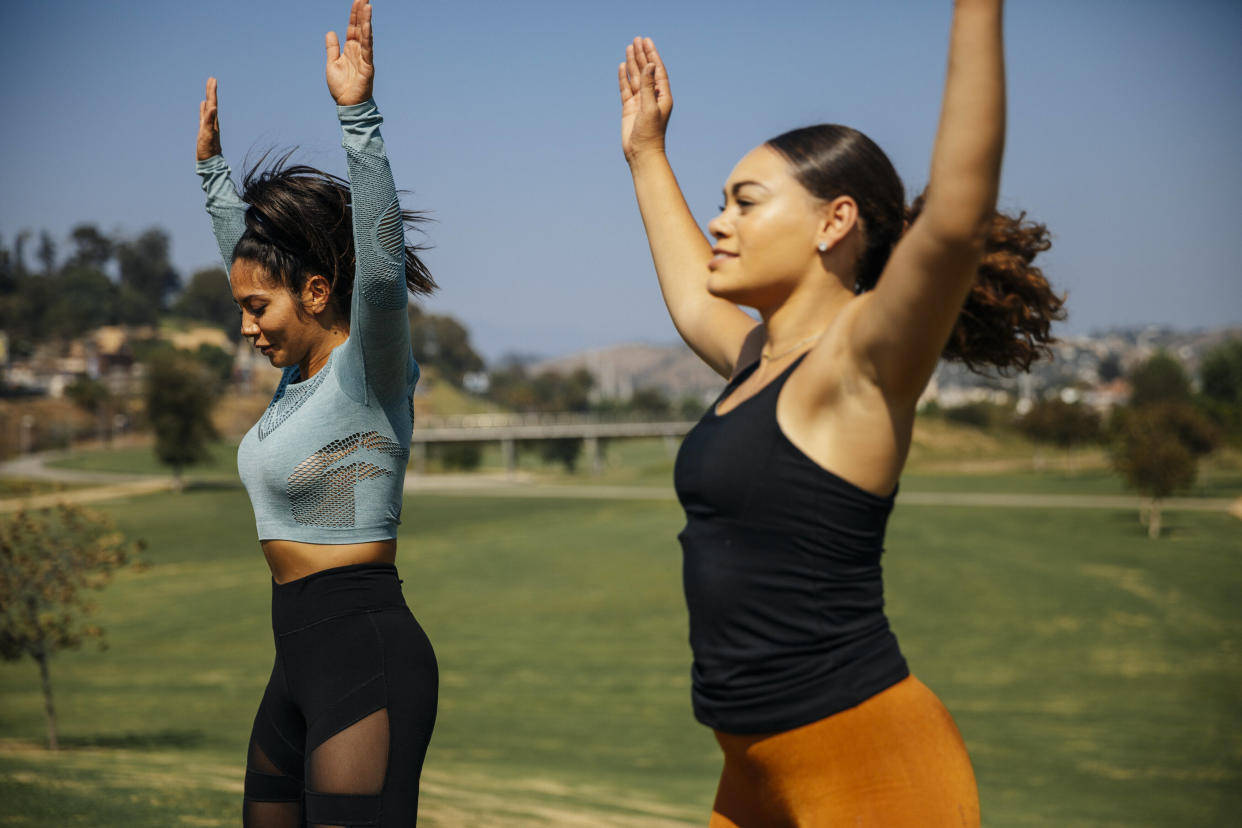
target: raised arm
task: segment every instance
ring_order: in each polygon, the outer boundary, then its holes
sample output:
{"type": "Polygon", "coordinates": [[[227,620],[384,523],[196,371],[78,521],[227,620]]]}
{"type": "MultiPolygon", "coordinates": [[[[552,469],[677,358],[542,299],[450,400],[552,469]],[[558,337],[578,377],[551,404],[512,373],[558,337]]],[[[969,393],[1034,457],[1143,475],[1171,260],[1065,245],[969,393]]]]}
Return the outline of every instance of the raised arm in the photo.
{"type": "Polygon", "coordinates": [[[379,126],[383,122],[372,96],[374,74],[371,5],[363,0],[353,1],[343,50],[334,31],[325,36],[327,52],[326,77],[331,94],[337,103],[350,179],[356,268],[351,304],[350,337],[341,347],[345,350],[340,361],[342,386],[361,400],[376,396],[381,403],[405,402],[419,375],[412,356],[407,311],[404,223],[379,126]]]}
{"type": "Polygon", "coordinates": [[[861,298],[851,337],[855,352],[888,397],[912,406],[928,381],[974,280],[997,197],[1005,131],[1005,86],[1002,34],[1002,0],[957,0],[953,14],[946,84],[924,208],[894,250],[874,290],[861,298]]]}
{"type": "Polygon", "coordinates": [[[651,40],[638,38],[626,48],[626,60],[618,69],[622,111],[622,147],[633,176],[635,191],[664,300],[678,332],[695,353],[722,376],[731,377],[748,333],[754,329],[757,323],[734,304],[709,294],[706,287],[712,246],[694,221],[665,153],[665,135],[673,104],[667,71],[651,40]]]}
{"type": "Polygon", "coordinates": [[[214,234],[226,269],[231,268],[234,248],[245,230],[244,218],[246,206],[241,200],[231,178],[231,170],[222,155],[218,114],[217,82],[215,78],[208,78],[204,100],[200,102],[199,127],[196,144],[196,172],[202,178],[201,185],[206,195],[206,209],[211,217],[214,234]]]}

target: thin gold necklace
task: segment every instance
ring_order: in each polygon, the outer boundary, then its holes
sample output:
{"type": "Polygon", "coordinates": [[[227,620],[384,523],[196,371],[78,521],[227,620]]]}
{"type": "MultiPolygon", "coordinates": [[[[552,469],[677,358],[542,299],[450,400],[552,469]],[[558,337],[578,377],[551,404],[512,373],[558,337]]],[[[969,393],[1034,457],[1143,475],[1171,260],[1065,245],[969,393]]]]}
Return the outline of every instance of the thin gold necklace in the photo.
{"type": "Polygon", "coordinates": [[[796,350],[804,345],[818,340],[826,333],[826,329],[817,334],[799,341],[793,345],[777,354],[772,354],[761,352],[761,358],[771,360],[778,359],[796,350]]]}

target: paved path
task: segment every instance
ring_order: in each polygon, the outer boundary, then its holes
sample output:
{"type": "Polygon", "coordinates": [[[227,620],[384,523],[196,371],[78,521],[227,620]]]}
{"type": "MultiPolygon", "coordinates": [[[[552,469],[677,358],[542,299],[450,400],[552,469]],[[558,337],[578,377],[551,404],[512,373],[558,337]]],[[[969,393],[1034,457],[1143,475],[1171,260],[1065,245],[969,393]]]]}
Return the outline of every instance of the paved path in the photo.
{"type": "Polygon", "coordinates": [[[73,484],[81,487],[63,491],[0,499],[0,514],[14,512],[23,509],[31,510],[51,507],[58,503],[84,504],[173,490],[178,486],[172,477],[84,471],[49,467],[46,463],[69,456],[69,452],[46,452],[25,456],[0,463],[0,477],[43,482],[73,484]]]}
{"type": "MultiPolygon", "coordinates": [[[[671,486],[635,486],[600,484],[559,484],[539,483],[529,474],[519,472],[512,474],[476,474],[406,475],[406,493],[455,494],[484,497],[635,500],[669,501],[676,498],[671,486]]],[[[67,455],[63,452],[31,455],[0,464],[0,477],[79,484],[83,487],[56,493],[0,499],[0,513],[48,507],[58,502],[88,503],[176,489],[176,482],[170,477],[80,471],[50,467],[45,464],[67,455]]],[[[897,501],[904,505],[1062,509],[1113,509],[1138,510],[1145,500],[1137,496],[1107,495],[935,492],[903,491],[897,501]]],[[[1163,510],[1227,512],[1242,520],[1242,498],[1167,498],[1162,503],[1163,510]]]]}

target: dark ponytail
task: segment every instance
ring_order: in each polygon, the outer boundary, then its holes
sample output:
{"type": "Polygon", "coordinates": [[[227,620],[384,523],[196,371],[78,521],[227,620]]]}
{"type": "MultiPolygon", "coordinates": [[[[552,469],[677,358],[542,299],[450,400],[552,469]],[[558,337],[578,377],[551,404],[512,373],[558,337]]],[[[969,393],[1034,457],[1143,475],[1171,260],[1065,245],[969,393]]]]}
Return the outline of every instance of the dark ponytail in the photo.
{"type": "MultiPolygon", "coordinates": [[[[353,289],[356,263],[349,181],[305,165],[287,165],[290,155],[279,157],[265,170],[266,156],[253,166],[244,177],[242,198],[249,206],[245,216],[246,230],[234,250],[234,258],[255,261],[295,296],[299,296],[309,275],[318,274],[328,280],[337,309],[347,314],[353,289]]],[[[416,294],[430,294],[438,286],[417,254],[426,246],[405,244],[405,277],[408,290],[416,294]]],[[[411,226],[426,220],[420,212],[402,210],[402,221],[411,226]]]]}
{"type": "MultiPolygon", "coordinates": [[[[1015,218],[996,212],[990,227],[977,279],[966,300],[942,356],[947,360],[963,362],[970,370],[981,373],[990,367],[1004,373],[1014,369],[1025,371],[1041,356],[1050,356],[1050,322],[1065,319],[1064,299],[1055,295],[1040,269],[1031,263],[1037,254],[1051,247],[1046,226],[1025,221],[1024,212],[1015,218]]],[[[908,209],[905,205],[903,184],[888,158],[876,144],[859,131],[839,125],[819,125],[789,131],[766,142],[789,161],[795,179],[814,196],[825,201],[847,194],[857,202],[865,245],[855,269],[855,293],[873,289],[905,227],[919,216],[924,201],[920,195],[908,209]]]]}

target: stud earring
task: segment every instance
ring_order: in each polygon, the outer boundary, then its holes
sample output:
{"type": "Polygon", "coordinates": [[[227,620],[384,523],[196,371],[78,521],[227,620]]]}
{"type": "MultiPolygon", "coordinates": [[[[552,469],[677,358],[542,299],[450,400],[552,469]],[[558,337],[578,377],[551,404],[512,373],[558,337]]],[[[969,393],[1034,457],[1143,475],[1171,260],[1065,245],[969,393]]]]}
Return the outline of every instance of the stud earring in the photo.
{"type": "Polygon", "coordinates": [[[828,248],[828,243],[824,241],[820,241],[817,246],[817,250],[822,253],[827,252],[828,248]]]}

